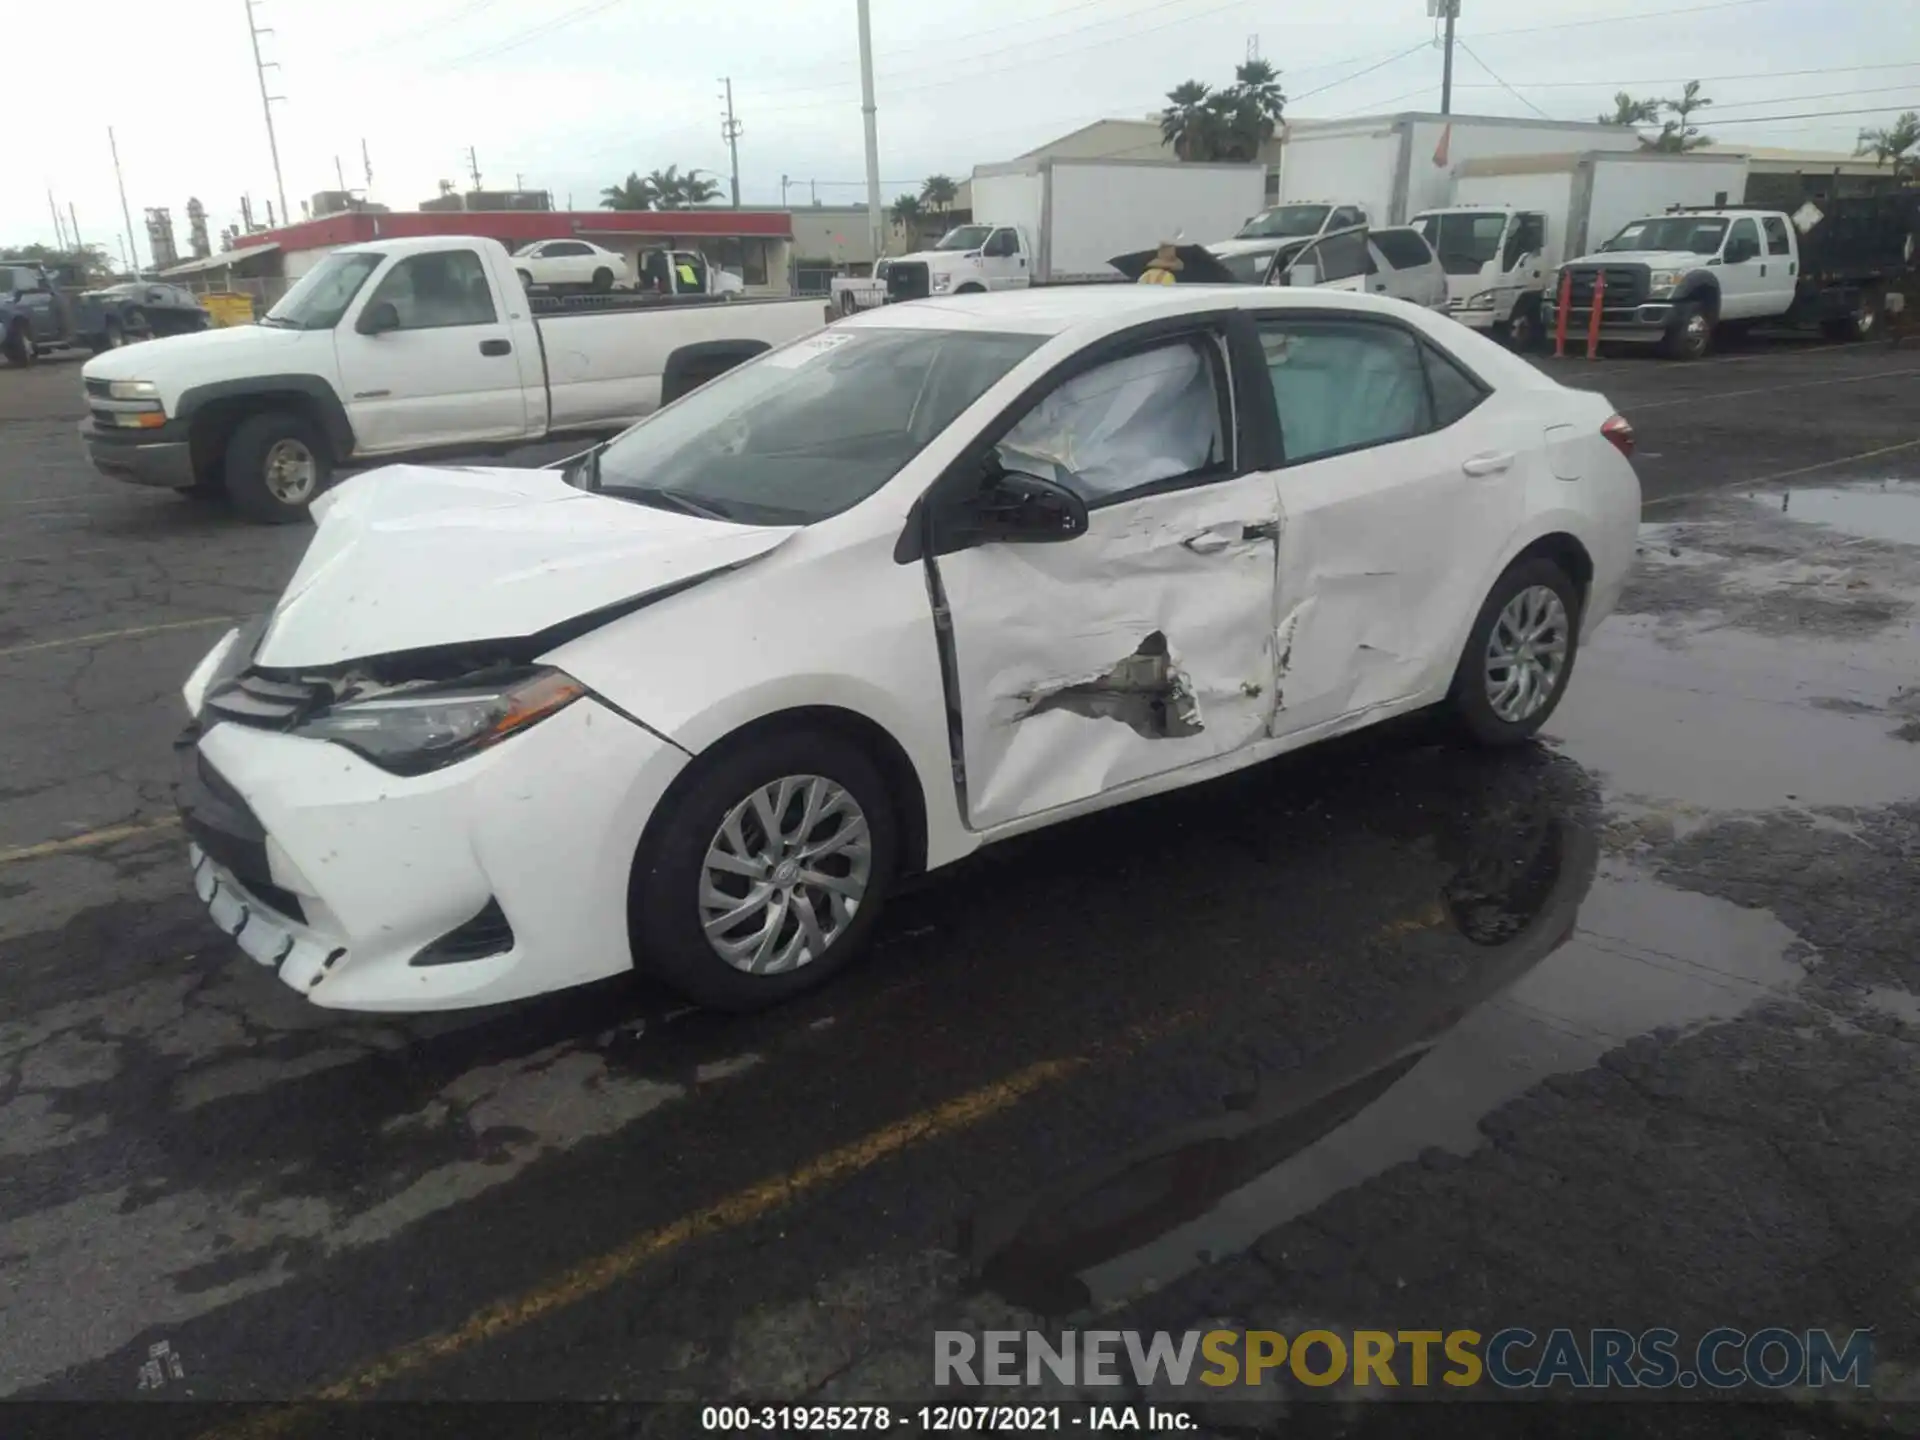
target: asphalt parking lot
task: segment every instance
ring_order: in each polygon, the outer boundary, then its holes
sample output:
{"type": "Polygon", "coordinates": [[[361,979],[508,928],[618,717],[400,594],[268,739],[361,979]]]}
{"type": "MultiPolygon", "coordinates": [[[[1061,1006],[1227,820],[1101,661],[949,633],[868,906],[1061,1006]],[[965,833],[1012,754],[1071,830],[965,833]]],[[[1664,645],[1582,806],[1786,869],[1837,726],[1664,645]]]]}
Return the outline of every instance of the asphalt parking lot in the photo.
{"type": "MultiPolygon", "coordinates": [[[[0,664],[9,718],[0,831],[0,1396],[61,1399],[914,1400],[931,1395],[932,1332],[1068,1325],[1440,1328],[1873,1329],[1873,1388],[1740,1414],[1742,1435],[1913,1425],[1920,1394],[1920,905],[1920,350],[1762,340],[1694,366],[1637,357],[1540,363],[1607,396],[1637,426],[1646,508],[1641,564],[1622,611],[1587,649],[1546,744],[1489,758],[1404,726],[1002,846],[898,899],[871,961],[819,996],[752,1019],[712,1017],[628,980],[501,1011],[394,1021],[313,1011],[213,931],[193,896],[169,794],[180,681],[224,626],[271,603],[306,539],[95,476],[77,449],[78,365],[0,372],[0,664]]],[[[1202,1404],[1205,1427],[1480,1433],[1457,1406],[1381,1407],[1338,1387],[1202,1404]]],[[[1529,1433],[1629,1434],[1641,1418],[1552,1406],[1529,1433]]]]}

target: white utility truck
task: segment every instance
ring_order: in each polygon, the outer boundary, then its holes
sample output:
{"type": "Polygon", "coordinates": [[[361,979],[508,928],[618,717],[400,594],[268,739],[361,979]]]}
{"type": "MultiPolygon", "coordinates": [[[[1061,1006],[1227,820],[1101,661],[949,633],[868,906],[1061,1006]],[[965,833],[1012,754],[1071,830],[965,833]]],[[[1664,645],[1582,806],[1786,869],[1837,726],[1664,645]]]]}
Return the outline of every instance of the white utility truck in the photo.
{"type": "Polygon", "coordinates": [[[823,327],[829,315],[820,299],[723,302],[712,296],[588,296],[576,301],[528,297],[506,249],[492,238],[441,236],[360,243],[333,251],[304,275],[258,324],[175,337],[99,355],[81,372],[89,415],[80,430],[96,469],[133,483],[222,495],[247,519],[274,524],[301,518],[335,467],[413,455],[499,449],[538,439],[616,431],[746,359],[823,327]]]}
{"type": "Polygon", "coordinates": [[[1454,165],[1451,202],[1417,213],[1410,222],[1432,243],[1448,276],[1448,312],[1461,322],[1526,348],[1539,338],[1542,296],[1548,276],[1568,254],[1580,254],[1638,215],[1656,213],[1674,204],[1725,203],[1742,195],[1748,168],[1746,156],[1591,151],[1468,159],[1454,165]]]}
{"type": "MultiPolygon", "coordinates": [[[[1835,339],[1864,338],[1877,330],[1884,307],[1914,271],[1920,244],[1920,194],[1904,193],[1807,201],[1792,213],[1737,207],[1681,207],[1633,219],[1593,252],[1566,261],[1569,330],[1588,335],[1597,299],[1600,310],[1600,339],[1658,345],[1674,359],[1700,359],[1710,351],[1716,331],[1759,324],[1820,327],[1835,339]]],[[[1542,320],[1551,327],[1556,321],[1559,297],[1557,277],[1549,277],[1542,320]]]]}

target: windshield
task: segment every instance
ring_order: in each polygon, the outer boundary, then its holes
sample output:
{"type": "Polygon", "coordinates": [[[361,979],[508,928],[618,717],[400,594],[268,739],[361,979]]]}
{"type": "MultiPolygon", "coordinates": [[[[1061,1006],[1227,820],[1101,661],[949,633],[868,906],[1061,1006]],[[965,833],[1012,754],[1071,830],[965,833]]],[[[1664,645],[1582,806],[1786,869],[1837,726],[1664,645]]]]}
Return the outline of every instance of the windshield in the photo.
{"type": "Polygon", "coordinates": [[[952,229],[933,248],[940,251],[967,251],[981,248],[991,233],[993,227],[985,225],[963,225],[952,229]]]}
{"type": "Polygon", "coordinates": [[[873,329],[822,332],[729,372],[611,441],[598,461],[601,491],[749,524],[810,524],[849,508],[878,490],[988,389],[1041,344],[1045,337],[981,332],[873,329]]]}
{"type": "Polygon", "coordinates": [[[1316,235],[1325,223],[1332,207],[1325,205],[1285,205],[1271,208],[1261,212],[1249,220],[1234,238],[1275,238],[1316,235]]]}
{"type": "Polygon", "coordinates": [[[1446,275],[1476,275],[1498,254],[1507,219],[1505,214],[1438,213],[1416,217],[1411,227],[1419,232],[1434,249],[1446,275]]]}
{"type": "Polygon", "coordinates": [[[1723,217],[1668,216],[1633,221],[1599,248],[1604,252],[1627,251],[1685,251],[1703,255],[1718,253],[1729,222],[1723,217]]]}
{"type": "Polygon", "coordinates": [[[383,261],[384,255],[364,252],[336,253],[327,256],[297,282],[265,316],[262,323],[305,330],[328,330],[337,324],[367,278],[383,261]]]}
{"type": "Polygon", "coordinates": [[[1262,281],[1273,258],[1275,251],[1268,250],[1222,257],[1216,257],[1238,282],[1246,284],[1257,284],[1262,281]]]}

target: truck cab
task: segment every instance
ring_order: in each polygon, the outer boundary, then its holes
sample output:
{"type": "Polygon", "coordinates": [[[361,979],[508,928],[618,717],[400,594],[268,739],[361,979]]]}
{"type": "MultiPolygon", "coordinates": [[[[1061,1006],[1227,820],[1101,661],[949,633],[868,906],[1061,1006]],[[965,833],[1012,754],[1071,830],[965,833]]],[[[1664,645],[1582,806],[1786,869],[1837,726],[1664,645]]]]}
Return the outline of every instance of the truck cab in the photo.
{"type": "Polygon", "coordinates": [[[0,261],[0,352],[14,365],[30,364],[43,350],[71,342],[71,304],[51,273],[35,263],[23,261],[0,261]]]}
{"type": "Polygon", "coordinates": [[[1232,238],[1208,244],[1206,248],[1245,283],[1258,283],[1268,271],[1275,255],[1290,244],[1372,224],[1368,208],[1360,204],[1329,201],[1304,201],[1271,206],[1248,218],[1232,238]]]}
{"type": "Polygon", "coordinates": [[[1458,206],[1423,211],[1410,221],[1435,250],[1447,280],[1446,313],[1470,327],[1506,338],[1522,349],[1539,337],[1541,299],[1547,277],[1560,259],[1546,212],[1494,206],[1458,206]]]}
{"type": "Polygon", "coordinates": [[[1601,339],[1656,344],[1676,358],[1695,359],[1708,353],[1716,327],[1790,317],[1800,288],[1800,240],[1795,224],[1784,213],[1731,208],[1685,208],[1632,220],[1594,253],[1567,261],[1546,300],[1545,316],[1554,324],[1564,276],[1571,327],[1590,326],[1597,290],[1600,295],[1601,339]]]}
{"type": "Polygon", "coordinates": [[[1032,236],[1023,226],[974,222],[952,228],[930,249],[883,261],[886,299],[892,301],[1025,288],[1033,283],[1035,249],[1032,236]]]}
{"type": "Polygon", "coordinates": [[[656,249],[645,250],[639,255],[638,289],[655,293],[679,295],[696,294],[728,297],[744,293],[744,282],[742,278],[710,264],[700,251],[656,249]]]}

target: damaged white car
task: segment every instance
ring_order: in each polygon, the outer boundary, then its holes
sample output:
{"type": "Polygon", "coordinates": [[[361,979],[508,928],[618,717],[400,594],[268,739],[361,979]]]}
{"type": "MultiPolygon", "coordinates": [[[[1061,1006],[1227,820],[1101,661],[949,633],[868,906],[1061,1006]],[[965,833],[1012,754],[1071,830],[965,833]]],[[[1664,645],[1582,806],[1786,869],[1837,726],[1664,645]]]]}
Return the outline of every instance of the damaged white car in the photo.
{"type": "Polygon", "coordinates": [[[714,1007],[757,1007],[821,981],[858,953],[901,875],[947,864],[996,839],[1222,773],[1420,707],[1445,704],[1481,742],[1528,738],[1560,701],[1583,637],[1615,606],[1631,559],[1640,504],[1628,426],[1596,395],[1566,389],[1449,319],[1369,296],[1197,285],[1042,289],[886,306],[722,375],[561,471],[386,468],[322,496],[312,546],[271,615],[222,639],[188,680],[182,804],[198,893],[243,949],[317,1004],[357,1010],[428,1010],[510,1000],[639,968],[714,1007]]]}

